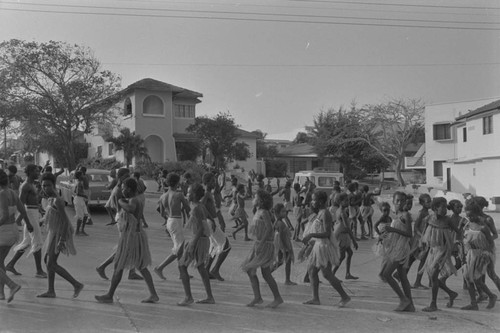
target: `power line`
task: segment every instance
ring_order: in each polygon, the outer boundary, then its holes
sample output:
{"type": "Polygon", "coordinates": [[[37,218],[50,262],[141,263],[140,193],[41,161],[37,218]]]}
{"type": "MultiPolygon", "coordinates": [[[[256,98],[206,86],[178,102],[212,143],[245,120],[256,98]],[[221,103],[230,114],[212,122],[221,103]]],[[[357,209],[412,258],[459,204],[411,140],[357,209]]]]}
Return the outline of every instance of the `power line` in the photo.
{"type": "Polygon", "coordinates": [[[323,0],[289,0],[287,1],[294,2],[321,3],[337,4],[363,5],[384,6],[412,7],[425,8],[436,8],[459,9],[468,9],[491,10],[500,10],[500,7],[479,6],[460,6],[438,5],[433,5],[413,4],[391,3],[376,3],[372,2],[352,1],[323,0]]]}
{"type": "Polygon", "coordinates": [[[250,22],[263,22],[286,23],[316,24],[333,25],[364,26],[370,26],[406,28],[442,29],[451,30],[467,30],[490,31],[500,31],[500,28],[476,27],[450,26],[417,25],[399,24],[369,23],[344,22],[322,21],[293,20],[281,19],[250,18],[232,17],[203,16],[171,15],[148,14],[126,13],[115,13],[93,12],[79,12],[73,11],[51,10],[28,9],[8,8],[0,8],[0,10],[10,11],[42,13],[61,14],[87,15],[108,16],[139,17],[186,19],[219,20],[250,22]]]}
{"type": "MultiPolygon", "coordinates": [[[[153,8],[131,7],[120,7],[120,8],[109,6],[70,5],[64,4],[39,4],[31,2],[23,2],[22,5],[32,5],[50,7],[57,7],[94,9],[115,10],[117,9],[131,11],[145,11],[183,13],[211,14],[234,15],[245,15],[268,16],[272,16],[298,18],[325,19],[359,20],[398,22],[402,21],[409,22],[427,23],[448,24],[476,24],[495,25],[500,24],[500,22],[482,22],[447,21],[427,20],[414,19],[382,18],[363,17],[351,16],[317,15],[302,14],[270,13],[227,11],[201,10],[171,9],[167,8],[153,8]]],[[[19,4],[18,2],[4,1],[0,1],[0,3],[11,4],[19,4]]]]}
{"type": "MultiPolygon", "coordinates": [[[[496,25],[500,24],[500,22],[484,22],[447,21],[415,19],[381,18],[360,17],[352,16],[313,15],[306,14],[268,13],[252,12],[230,11],[219,11],[197,10],[172,9],[162,8],[123,7],[103,6],[80,5],[54,4],[40,4],[29,2],[23,2],[22,5],[32,5],[50,7],[57,7],[93,9],[115,10],[117,9],[131,11],[144,11],[184,13],[210,14],[235,15],[245,15],[268,16],[299,18],[326,19],[364,20],[398,22],[402,21],[409,22],[427,23],[446,24],[473,24],[496,25]]],[[[21,4],[17,2],[0,1],[0,3],[11,4],[21,4]]]]}
{"type": "Polygon", "coordinates": [[[315,67],[319,68],[332,67],[340,67],[338,68],[347,67],[444,67],[467,66],[496,66],[500,65],[500,62],[482,63],[452,63],[448,64],[442,63],[432,63],[410,64],[256,64],[242,63],[236,64],[208,63],[144,63],[122,62],[102,62],[102,64],[109,65],[138,66],[168,66],[191,67],[252,67],[256,68],[261,67],[281,67],[286,68],[315,67]]]}

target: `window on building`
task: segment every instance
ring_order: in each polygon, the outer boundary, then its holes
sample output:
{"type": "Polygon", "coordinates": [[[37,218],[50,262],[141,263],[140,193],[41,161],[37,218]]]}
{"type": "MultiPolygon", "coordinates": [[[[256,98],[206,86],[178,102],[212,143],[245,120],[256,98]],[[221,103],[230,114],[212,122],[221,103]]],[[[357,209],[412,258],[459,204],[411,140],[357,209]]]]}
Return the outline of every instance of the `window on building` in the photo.
{"type": "Polygon", "coordinates": [[[443,177],[443,163],[446,161],[434,161],[434,176],[437,177],[443,177]]]}
{"type": "Polygon", "coordinates": [[[101,146],[97,146],[97,157],[101,158],[102,157],[102,153],[103,147],[101,146]]]}
{"type": "Polygon", "coordinates": [[[152,115],[163,115],[164,113],[163,109],[164,109],[163,105],[163,101],[157,96],[151,95],[147,97],[146,98],[143,103],[143,114],[152,115]]]}
{"type": "Polygon", "coordinates": [[[483,118],[483,134],[491,134],[493,131],[493,122],[492,115],[484,117],[483,118]]]}
{"type": "Polygon", "coordinates": [[[448,122],[447,124],[437,124],[433,125],[433,134],[434,140],[450,140],[451,138],[451,126],[448,122]]]}
{"type": "Polygon", "coordinates": [[[174,114],[176,118],[195,118],[195,107],[196,106],[192,105],[174,104],[174,114]]]}
{"type": "Polygon", "coordinates": [[[109,143],[108,146],[108,155],[110,156],[114,154],[114,145],[113,143],[109,143]]]}
{"type": "Polygon", "coordinates": [[[467,142],[467,129],[465,126],[462,131],[463,133],[463,142],[467,142]]]}
{"type": "Polygon", "coordinates": [[[132,114],[132,104],[130,98],[128,98],[125,100],[124,107],[123,116],[125,117],[133,115],[132,114]]]}

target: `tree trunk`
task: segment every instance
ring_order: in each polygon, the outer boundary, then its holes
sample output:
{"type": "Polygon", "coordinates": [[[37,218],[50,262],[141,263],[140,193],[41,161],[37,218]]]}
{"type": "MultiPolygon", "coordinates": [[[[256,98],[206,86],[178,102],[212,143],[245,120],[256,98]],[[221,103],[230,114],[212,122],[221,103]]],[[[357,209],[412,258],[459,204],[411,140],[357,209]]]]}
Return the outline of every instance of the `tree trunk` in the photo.
{"type": "Polygon", "coordinates": [[[400,186],[404,187],[406,185],[404,180],[402,176],[402,170],[404,158],[399,158],[396,167],[396,173],[397,179],[400,185],[400,186]]]}

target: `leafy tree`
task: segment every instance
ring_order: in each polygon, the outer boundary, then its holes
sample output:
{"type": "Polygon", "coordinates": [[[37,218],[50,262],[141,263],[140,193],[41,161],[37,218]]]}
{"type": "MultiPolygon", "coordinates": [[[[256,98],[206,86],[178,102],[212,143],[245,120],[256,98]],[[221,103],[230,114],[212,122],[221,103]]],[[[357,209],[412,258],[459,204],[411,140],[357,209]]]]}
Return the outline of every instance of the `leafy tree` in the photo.
{"type": "Polygon", "coordinates": [[[250,155],[248,148],[241,145],[237,145],[237,141],[239,137],[237,130],[238,126],[236,125],[233,117],[228,113],[219,113],[212,118],[204,116],[195,118],[195,123],[188,126],[186,130],[194,134],[199,140],[203,154],[204,160],[209,153],[213,158],[213,166],[218,169],[225,168],[227,162],[232,161],[236,159],[241,160],[246,160],[250,155]]]}
{"type": "Polygon", "coordinates": [[[365,119],[362,130],[360,131],[356,141],[366,143],[376,151],[382,158],[395,167],[396,175],[399,183],[403,186],[405,185],[401,172],[404,167],[405,149],[410,143],[414,143],[417,138],[421,136],[424,126],[424,105],[422,101],[418,99],[394,99],[382,104],[372,105],[367,105],[360,110],[360,115],[365,119]]]}
{"type": "MultiPolygon", "coordinates": [[[[27,119],[29,114],[39,127],[50,136],[41,135],[40,139],[54,138],[58,145],[56,149],[62,153],[65,165],[71,169],[76,165],[75,143],[79,132],[90,133],[95,125],[99,123],[113,122],[113,111],[111,107],[121,98],[116,93],[120,86],[120,78],[112,72],[101,69],[100,63],[94,56],[92,51],[85,47],[54,41],[44,43],[30,42],[13,39],[0,43],[0,79],[8,88],[5,95],[10,105],[21,105],[23,110],[20,115],[27,119]]],[[[53,141],[48,141],[39,146],[49,146],[53,141]]]]}
{"type": "Polygon", "coordinates": [[[298,132],[294,140],[293,141],[294,144],[306,143],[310,143],[312,138],[311,137],[308,133],[304,132],[298,132]]]}
{"type": "Polygon", "coordinates": [[[119,151],[123,151],[125,159],[125,163],[128,168],[132,162],[133,157],[142,158],[149,160],[147,149],[144,145],[144,139],[142,139],[140,135],[135,134],[135,132],[131,132],[129,128],[121,128],[119,137],[106,137],[105,140],[114,144],[115,150],[119,151]]]}
{"type": "Polygon", "coordinates": [[[369,147],[366,143],[356,140],[361,129],[361,119],[359,114],[354,107],[348,110],[341,107],[337,110],[332,108],[327,111],[323,111],[314,117],[314,124],[310,134],[310,142],[314,147],[314,149],[319,156],[327,156],[331,157],[339,163],[347,177],[352,178],[356,167],[359,169],[360,161],[363,157],[363,152],[369,147]]]}
{"type": "Polygon", "coordinates": [[[270,159],[275,158],[278,154],[278,149],[274,146],[268,146],[265,141],[267,134],[258,129],[259,130],[251,131],[258,136],[256,144],[256,154],[257,159],[270,159]]]}
{"type": "Polygon", "coordinates": [[[200,154],[200,146],[198,142],[177,142],[175,143],[177,154],[177,159],[180,161],[187,161],[185,160],[195,161],[196,159],[200,154]]]}

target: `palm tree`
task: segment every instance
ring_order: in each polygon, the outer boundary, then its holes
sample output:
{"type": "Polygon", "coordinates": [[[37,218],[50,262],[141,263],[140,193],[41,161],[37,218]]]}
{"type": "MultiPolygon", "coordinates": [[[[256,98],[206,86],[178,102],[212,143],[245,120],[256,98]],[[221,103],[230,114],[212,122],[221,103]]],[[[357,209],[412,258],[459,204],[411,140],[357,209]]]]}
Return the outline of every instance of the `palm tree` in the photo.
{"type": "Polygon", "coordinates": [[[124,153],[125,161],[128,169],[134,157],[149,159],[149,157],[147,149],[144,145],[144,139],[142,139],[140,135],[136,135],[135,132],[131,132],[129,128],[124,128],[120,130],[121,134],[117,137],[109,137],[105,139],[106,141],[114,144],[115,150],[119,151],[121,149],[124,153]]]}

